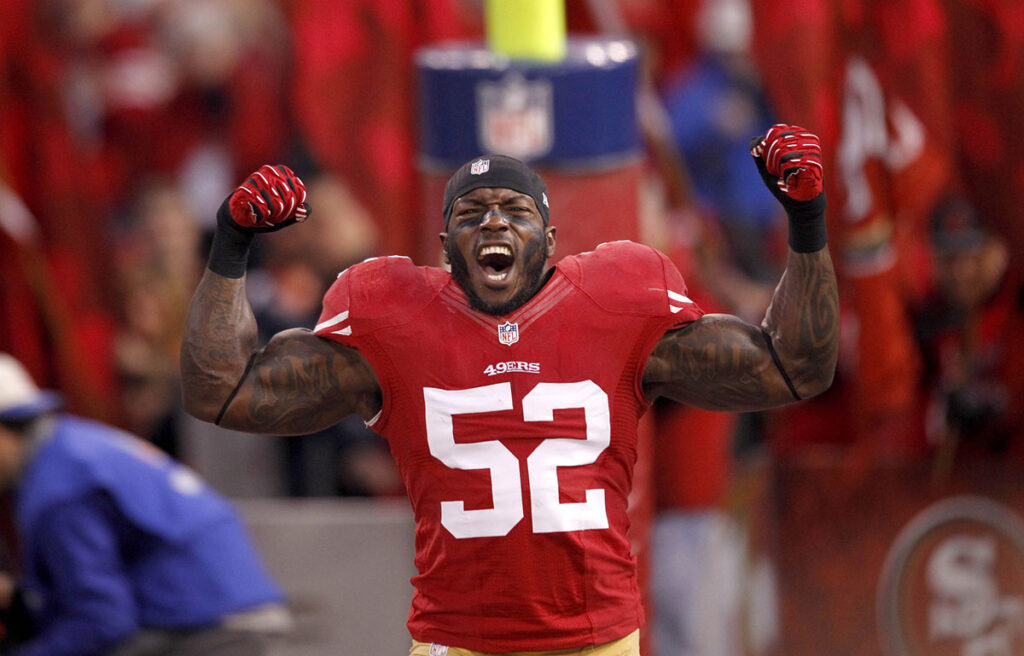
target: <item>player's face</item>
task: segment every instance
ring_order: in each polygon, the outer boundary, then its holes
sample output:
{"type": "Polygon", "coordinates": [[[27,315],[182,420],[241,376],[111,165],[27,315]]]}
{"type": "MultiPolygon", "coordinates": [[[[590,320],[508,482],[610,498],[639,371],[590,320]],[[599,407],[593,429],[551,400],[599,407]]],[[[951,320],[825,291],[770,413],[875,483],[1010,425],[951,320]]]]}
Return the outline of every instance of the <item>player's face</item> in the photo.
{"type": "Polygon", "coordinates": [[[505,315],[526,303],[541,287],[547,267],[547,258],[554,253],[555,229],[545,224],[535,202],[530,196],[514,190],[499,188],[477,188],[458,198],[453,205],[446,232],[440,234],[446,260],[450,264],[453,276],[467,294],[473,306],[490,314],[505,315]]]}

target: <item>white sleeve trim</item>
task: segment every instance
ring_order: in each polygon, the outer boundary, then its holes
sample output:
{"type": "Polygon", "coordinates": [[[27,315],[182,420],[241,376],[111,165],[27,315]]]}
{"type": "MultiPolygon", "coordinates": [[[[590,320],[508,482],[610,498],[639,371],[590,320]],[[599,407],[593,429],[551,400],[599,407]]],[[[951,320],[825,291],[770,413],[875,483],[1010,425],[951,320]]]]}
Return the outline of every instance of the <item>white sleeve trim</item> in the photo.
{"type": "MultiPolygon", "coordinates": [[[[328,328],[330,328],[347,320],[350,312],[346,310],[331,318],[316,325],[313,331],[318,333],[328,328]]],[[[351,334],[351,327],[347,327],[334,332],[337,334],[351,334]]]]}

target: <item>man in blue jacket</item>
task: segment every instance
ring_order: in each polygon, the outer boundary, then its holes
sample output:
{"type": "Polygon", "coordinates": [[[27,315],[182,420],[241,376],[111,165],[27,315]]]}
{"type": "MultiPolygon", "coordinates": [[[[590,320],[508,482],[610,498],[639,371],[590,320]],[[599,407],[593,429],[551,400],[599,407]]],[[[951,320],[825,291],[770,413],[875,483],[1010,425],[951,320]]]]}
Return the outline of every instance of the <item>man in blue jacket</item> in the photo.
{"type": "Polygon", "coordinates": [[[16,490],[15,522],[20,548],[20,593],[34,621],[34,636],[12,650],[18,656],[249,656],[266,654],[271,634],[286,627],[290,620],[279,589],[265,570],[231,505],[189,470],[149,444],[109,426],[60,413],[60,396],[37,388],[19,361],[0,353],[0,488],[16,490]]]}

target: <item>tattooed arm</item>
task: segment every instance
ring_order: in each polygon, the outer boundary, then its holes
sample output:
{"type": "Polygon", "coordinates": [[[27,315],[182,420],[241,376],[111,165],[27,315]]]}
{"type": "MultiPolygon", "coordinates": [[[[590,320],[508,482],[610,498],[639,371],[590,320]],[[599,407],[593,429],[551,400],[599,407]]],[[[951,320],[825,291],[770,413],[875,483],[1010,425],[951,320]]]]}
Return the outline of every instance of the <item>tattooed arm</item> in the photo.
{"type": "Polygon", "coordinates": [[[263,165],[227,197],[217,213],[217,222],[206,271],[193,297],[186,322],[180,358],[184,409],[195,417],[238,430],[282,434],[306,434],[325,428],[355,412],[368,420],[380,410],[381,390],[372,368],[356,350],[324,340],[301,328],[284,331],[273,337],[264,349],[257,350],[257,325],[245,293],[245,273],[250,244],[258,232],[271,232],[305,220],[310,212],[304,183],[286,165],[263,165]]]}
{"type": "Polygon", "coordinates": [[[667,333],[657,345],[645,368],[644,387],[650,400],[662,396],[704,409],[728,411],[755,411],[779,406],[819,394],[831,385],[837,358],[839,331],[839,313],[835,274],[827,248],[811,253],[789,252],[787,266],[760,328],[731,315],[709,314],[684,328],[667,333]],[[772,357],[772,347],[778,359],[778,367],[772,357]]]}
{"type": "Polygon", "coordinates": [[[644,371],[644,389],[650,399],[662,396],[710,410],[747,411],[767,409],[819,394],[831,385],[838,354],[839,324],[838,295],[834,270],[826,245],[825,199],[821,147],[817,136],[796,125],[776,124],[763,136],[753,137],[750,153],[764,182],[786,212],[789,224],[787,266],[760,328],[729,315],[706,315],[689,326],[666,334],[656,347],[644,371]]]}
{"type": "Polygon", "coordinates": [[[237,430],[285,435],[310,433],[324,428],[355,412],[368,420],[381,408],[380,388],[372,368],[356,350],[323,339],[304,329],[287,330],[275,335],[264,348],[257,351],[257,326],[244,290],[245,278],[228,278],[207,270],[194,295],[187,320],[181,352],[182,391],[185,410],[198,418],[237,430]]]}

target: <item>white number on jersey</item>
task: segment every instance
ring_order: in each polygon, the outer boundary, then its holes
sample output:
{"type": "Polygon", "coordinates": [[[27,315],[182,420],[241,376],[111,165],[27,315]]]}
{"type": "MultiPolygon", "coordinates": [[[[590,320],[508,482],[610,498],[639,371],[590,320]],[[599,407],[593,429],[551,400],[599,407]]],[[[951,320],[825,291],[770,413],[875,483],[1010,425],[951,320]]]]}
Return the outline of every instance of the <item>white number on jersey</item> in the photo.
{"type": "MultiPolygon", "coordinates": [[[[489,469],[492,488],[493,508],[466,510],[463,501],[442,501],[441,506],[441,523],[455,538],[463,538],[506,535],[524,516],[519,460],[498,440],[461,444],[454,441],[453,415],[513,410],[511,384],[505,383],[460,390],[424,388],[428,445],[432,455],[451,468],[466,470],[489,469]]],[[[539,383],[523,399],[523,420],[530,422],[553,421],[553,410],[579,408],[584,410],[586,440],[550,437],[526,458],[534,533],[544,533],[608,528],[604,489],[586,489],[586,502],[564,503],[559,501],[557,468],[593,464],[610,443],[610,411],[607,394],[590,380],[573,383],[539,383]]]]}

